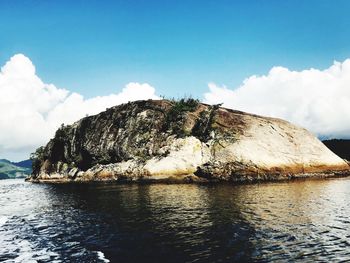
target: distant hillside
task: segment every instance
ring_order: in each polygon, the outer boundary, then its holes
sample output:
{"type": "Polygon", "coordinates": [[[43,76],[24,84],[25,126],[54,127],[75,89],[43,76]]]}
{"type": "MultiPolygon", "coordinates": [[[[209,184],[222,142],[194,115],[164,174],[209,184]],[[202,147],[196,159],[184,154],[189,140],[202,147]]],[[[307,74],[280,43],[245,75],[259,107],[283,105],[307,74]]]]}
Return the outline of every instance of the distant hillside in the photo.
{"type": "Polygon", "coordinates": [[[5,163],[12,164],[12,162],[6,159],[0,159],[0,162],[5,163]]]}
{"type": "Polygon", "coordinates": [[[28,161],[24,161],[17,163],[13,163],[8,160],[4,159],[0,159],[0,179],[5,179],[20,178],[24,178],[31,174],[32,169],[25,166],[26,165],[28,165],[28,161]]]}
{"type": "Polygon", "coordinates": [[[350,161],[350,140],[344,139],[333,139],[331,140],[326,140],[322,141],[328,148],[340,157],[349,161],[350,161]]]}
{"type": "Polygon", "coordinates": [[[31,169],[32,167],[32,162],[29,158],[28,160],[24,160],[19,162],[13,162],[11,163],[17,166],[31,169]]]}

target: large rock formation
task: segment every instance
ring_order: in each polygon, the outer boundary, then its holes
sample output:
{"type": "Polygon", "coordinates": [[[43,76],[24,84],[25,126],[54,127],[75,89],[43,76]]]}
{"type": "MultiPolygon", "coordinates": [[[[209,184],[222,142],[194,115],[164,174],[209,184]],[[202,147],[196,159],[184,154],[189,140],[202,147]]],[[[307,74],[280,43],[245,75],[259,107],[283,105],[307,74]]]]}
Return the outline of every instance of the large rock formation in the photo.
{"type": "Polygon", "coordinates": [[[285,179],[297,177],[331,176],[344,175],[349,172],[348,164],[328,149],[311,133],[284,120],[259,116],[200,103],[192,99],[176,101],[160,100],[137,101],[110,108],[98,115],[86,117],[71,125],[60,127],[55,136],[45,147],[40,147],[34,155],[33,173],[29,181],[86,181],[123,180],[130,181],[153,180],[218,181],[247,181],[285,179]]]}

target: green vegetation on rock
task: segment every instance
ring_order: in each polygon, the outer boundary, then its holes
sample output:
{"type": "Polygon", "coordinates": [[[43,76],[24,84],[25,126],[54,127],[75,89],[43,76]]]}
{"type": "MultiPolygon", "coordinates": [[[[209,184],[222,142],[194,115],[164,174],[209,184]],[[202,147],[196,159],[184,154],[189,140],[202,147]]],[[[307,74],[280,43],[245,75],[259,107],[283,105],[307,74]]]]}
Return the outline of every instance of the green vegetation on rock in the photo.
{"type": "Polygon", "coordinates": [[[179,100],[172,99],[171,101],[172,105],[168,112],[167,110],[165,121],[164,124],[164,129],[166,130],[170,129],[172,132],[180,137],[187,135],[186,132],[184,123],[186,118],[186,113],[190,112],[194,112],[197,108],[199,104],[199,100],[191,98],[183,98],[179,100]]]}

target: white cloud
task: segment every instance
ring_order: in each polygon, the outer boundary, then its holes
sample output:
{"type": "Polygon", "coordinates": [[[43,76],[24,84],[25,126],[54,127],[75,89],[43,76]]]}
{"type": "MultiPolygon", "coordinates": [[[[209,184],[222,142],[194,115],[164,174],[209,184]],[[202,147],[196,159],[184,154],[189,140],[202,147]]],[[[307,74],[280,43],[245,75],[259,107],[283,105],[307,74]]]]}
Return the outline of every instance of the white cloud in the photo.
{"type": "Polygon", "coordinates": [[[46,144],[49,139],[53,136],[55,131],[61,123],[69,124],[83,117],[87,114],[96,114],[104,110],[109,107],[130,101],[153,98],[154,99],[159,99],[155,94],[155,89],[148,84],[132,83],[127,84],[120,93],[88,99],[84,99],[82,95],[75,93],[71,93],[64,89],[60,89],[51,84],[43,83],[41,79],[36,75],[35,67],[29,59],[21,54],[16,54],[1,69],[0,76],[0,157],[4,158],[21,159],[27,158],[30,152],[34,151],[38,146],[46,144]]]}
{"type": "MultiPolygon", "coordinates": [[[[350,138],[350,58],[342,63],[336,62],[326,70],[311,69],[298,72],[282,67],[273,67],[266,76],[252,76],[246,79],[239,88],[233,89],[211,83],[209,85],[209,92],[204,94],[205,102],[213,104],[218,103],[224,103],[224,106],[258,114],[283,118],[307,128],[320,136],[350,138]]],[[[0,158],[11,158],[17,160],[27,158],[30,152],[34,151],[36,147],[47,143],[61,123],[69,124],[85,116],[99,113],[109,107],[130,101],[152,98],[157,99],[154,88],[148,84],[132,83],[127,84],[119,93],[88,99],[77,93],[72,93],[67,90],[58,88],[51,84],[46,84],[36,75],[35,67],[29,59],[20,53],[10,59],[0,70],[0,158]]]]}
{"type": "Polygon", "coordinates": [[[331,66],[324,70],[311,69],[300,71],[292,71],[283,67],[273,67],[266,76],[252,76],[246,79],[241,86],[233,90],[224,86],[220,87],[213,83],[209,83],[209,92],[204,94],[205,102],[212,104],[223,103],[226,107],[263,115],[283,118],[308,129],[320,136],[325,137],[337,137],[350,138],[350,58],[342,63],[336,62],[331,66]]]}

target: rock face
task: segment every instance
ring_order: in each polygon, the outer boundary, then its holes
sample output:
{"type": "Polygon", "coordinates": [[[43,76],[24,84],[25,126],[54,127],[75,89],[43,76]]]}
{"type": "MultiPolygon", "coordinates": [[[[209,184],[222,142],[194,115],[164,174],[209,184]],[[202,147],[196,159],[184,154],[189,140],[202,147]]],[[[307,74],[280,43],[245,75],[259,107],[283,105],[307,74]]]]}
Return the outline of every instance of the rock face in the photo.
{"type": "Polygon", "coordinates": [[[344,175],[349,172],[348,164],[322,144],[316,137],[306,130],[279,119],[264,117],[204,104],[189,99],[179,101],[159,100],[137,101],[110,108],[98,115],[86,117],[71,125],[61,127],[56,133],[55,137],[44,147],[39,148],[33,156],[33,173],[29,181],[138,181],[150,180],[211,181],[247,181],[285,179],[299,177],[331,176],[344,175]]]}

